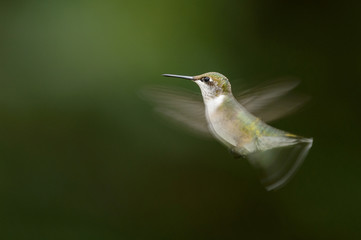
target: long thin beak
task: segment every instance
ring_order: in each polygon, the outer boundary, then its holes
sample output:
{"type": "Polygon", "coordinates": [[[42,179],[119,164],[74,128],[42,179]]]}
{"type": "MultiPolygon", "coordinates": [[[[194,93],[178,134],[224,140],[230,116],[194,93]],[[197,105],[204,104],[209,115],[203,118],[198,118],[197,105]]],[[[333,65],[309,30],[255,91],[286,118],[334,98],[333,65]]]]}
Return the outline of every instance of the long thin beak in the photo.
{"type": "Polygon", "coordinates": [[[183,78],[183,79],[194,80],[194,77],[190,76],[177,75],[171,74],[162,74],[163,76],[168,77],[183,78]]]}

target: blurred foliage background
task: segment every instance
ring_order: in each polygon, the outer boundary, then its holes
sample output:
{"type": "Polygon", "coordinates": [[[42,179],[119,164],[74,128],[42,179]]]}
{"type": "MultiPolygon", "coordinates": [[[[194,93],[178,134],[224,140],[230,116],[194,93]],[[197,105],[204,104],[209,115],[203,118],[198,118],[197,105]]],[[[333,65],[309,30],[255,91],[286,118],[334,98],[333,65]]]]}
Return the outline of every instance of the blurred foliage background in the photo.
{"type": "Polygon", "coordinates": [[[1,239],[319,239],[355,239],[361,235],[360,88],[361,71],[360,4],[349,1],[263,1],[259,0],[227,1],[114,1],[50,1],[2,1],[0,7],[0,219],[1,239]],[[234,86],[253,86],[264,81],[284,76],[294,76],[303,80],[297,91],[312,96],[312,101],[301,111],[272,125],[279,128],[314,138],[314,145],[299,172],[285,188],[275,192],[265,192],[248,162],[233,159],[226,149],[217,142],[197,138],[173,127],[153,112],[151,106],[139,97],[139,90],[146,85],[182,86],[197,91],[197,86],[188,82],[160,77],[162,73],[193,75],[215,70],[226,75],[234,86]]]}

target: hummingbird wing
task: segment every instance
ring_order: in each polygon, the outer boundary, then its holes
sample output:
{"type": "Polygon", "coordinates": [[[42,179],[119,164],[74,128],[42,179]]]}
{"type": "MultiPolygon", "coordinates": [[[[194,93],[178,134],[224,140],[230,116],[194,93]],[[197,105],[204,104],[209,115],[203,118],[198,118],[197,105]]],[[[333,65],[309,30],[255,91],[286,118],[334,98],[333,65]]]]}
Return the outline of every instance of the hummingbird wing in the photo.
{"type": "Polygon", "coordinates": [[[188,90],[164,87],[155,87],[151,87],[145,88],[142,92],[145,97],[155,105],[155,110],[163,114],[163,115],[177,123],[179,123],[184,126],[193,133],[195,133],[204,137],[211,137],[205,115],[204,103],[202,101],[201,95],[195,93],[188,90]]]}
{"type": "Polygon", "coordinates": [[[287,79],[288,80],[281,80],[271,81],[263,84],[259,86],[242,92],[236,97],[239,102],[250,112],[261,119],[265,122],[269,122],[273,121],[290,114],[294,112],[302,106],[306,102],[309,100],[309,97],[300,95],[289,94],[299,83],[299,81],[287,79]]]}

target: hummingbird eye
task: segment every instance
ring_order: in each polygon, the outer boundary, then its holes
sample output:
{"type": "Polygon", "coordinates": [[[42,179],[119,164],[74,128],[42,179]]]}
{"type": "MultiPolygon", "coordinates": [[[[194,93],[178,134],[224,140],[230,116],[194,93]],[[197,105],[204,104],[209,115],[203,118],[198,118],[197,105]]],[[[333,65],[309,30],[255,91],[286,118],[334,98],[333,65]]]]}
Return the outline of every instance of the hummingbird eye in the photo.
{"type": "Polygon", "coordinates": [[[201,80],[203,82],[209,82],[210,80],[210,78],[208,77],[202,77],[201,80]]]}

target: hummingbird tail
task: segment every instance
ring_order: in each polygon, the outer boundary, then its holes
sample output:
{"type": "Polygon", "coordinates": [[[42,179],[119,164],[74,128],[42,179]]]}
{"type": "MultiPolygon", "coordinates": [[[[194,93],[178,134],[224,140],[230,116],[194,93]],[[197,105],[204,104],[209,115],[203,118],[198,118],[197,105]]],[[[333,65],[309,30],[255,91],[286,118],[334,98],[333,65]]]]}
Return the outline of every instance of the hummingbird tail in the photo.
{"type": "Polygon", "coordinates": [[[260,179],[262,183],[268,191],[275,190],[280,188],[284,186],[292,177],[301,165],[313,143],[313,139],[304,138],[292,135],[291,137],[285,137],[285,140],[291,144],[277,147],[264,151],[259,151],[249,154],[247,157],[252,166],[254,166],[260,175],[260,179]]]}

